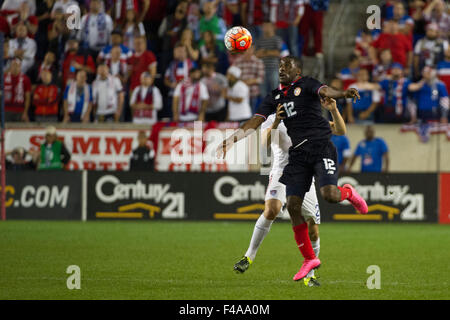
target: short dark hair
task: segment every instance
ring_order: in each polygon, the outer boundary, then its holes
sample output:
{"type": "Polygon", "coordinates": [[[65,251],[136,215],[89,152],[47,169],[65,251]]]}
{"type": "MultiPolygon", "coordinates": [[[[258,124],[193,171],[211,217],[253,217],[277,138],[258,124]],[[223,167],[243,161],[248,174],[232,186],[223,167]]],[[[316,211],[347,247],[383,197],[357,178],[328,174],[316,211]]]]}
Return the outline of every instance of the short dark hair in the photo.
{"type": "Polygon", "coordinates": [[[303,69],[303,67],[302,60],[298,57],[290,55],[282,58],[284,60],[292,61],[297,68],[302,69],[303,69]]]}

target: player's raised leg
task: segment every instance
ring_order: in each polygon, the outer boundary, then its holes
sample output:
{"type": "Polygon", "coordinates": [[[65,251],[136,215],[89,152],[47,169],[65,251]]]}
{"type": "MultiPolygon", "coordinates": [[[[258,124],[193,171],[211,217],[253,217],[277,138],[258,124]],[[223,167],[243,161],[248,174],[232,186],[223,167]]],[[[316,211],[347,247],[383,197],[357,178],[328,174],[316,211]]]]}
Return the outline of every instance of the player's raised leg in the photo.
{"type": "Polygon", "coordinates": [[[348,200],[359,213],[363,214],[367,214],[368,210],[368,207],[365,200],[361,197],[351,185],[347,184],[341,187],[337,186],[338,172],[336,165],[337,161],[337,156],[336,149],[332,142],[329,140],[328,145],[321,156],[317,158],[314,168],[315,174],[319,177],[320,191],[322,196],[327,202],[336,203],[348,200]]]}
{"type": "Polygon", "coordinates": [[[278,214],[281,210],[282,206],[282,201],[275,199],[270,199],[265,201],[265,207],[264,211],[261,215],[256,222],[251,239],[250,244],[244,257],[234,265],[234,270],[241,273],[245,272],[249,267],[254,260],[256,256],[258,250],[265,237],[270,230],[272,224],[278,214]]]}

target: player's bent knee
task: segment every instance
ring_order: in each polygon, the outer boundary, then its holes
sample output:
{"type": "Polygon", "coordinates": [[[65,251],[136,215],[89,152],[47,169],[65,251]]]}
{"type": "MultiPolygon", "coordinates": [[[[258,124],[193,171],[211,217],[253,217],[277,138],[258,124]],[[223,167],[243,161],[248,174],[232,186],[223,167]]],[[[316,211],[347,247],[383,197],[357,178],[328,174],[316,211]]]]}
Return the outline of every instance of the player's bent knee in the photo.
{"type": "Polygon", "coordinates": [[[280,210],[276,210],[276,208],[266,208],[264,211],[264,217],[269,220],[274,220],[278,214],[280,210]]]}
{"type": "Polygon", "coordinates": [[[340,201],[340,197],[339,190],[337,187],[333,186],[325,186],[320,189],[321,194],[324,200],[331,203],[336,203],[340,201]]]}

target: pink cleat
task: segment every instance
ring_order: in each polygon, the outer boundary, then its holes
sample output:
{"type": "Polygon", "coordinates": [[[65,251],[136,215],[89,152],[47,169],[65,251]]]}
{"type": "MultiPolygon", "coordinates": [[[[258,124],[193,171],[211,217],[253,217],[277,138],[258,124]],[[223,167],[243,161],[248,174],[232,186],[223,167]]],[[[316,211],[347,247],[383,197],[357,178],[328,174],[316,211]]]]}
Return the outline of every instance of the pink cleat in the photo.
{"type": "Polygon", "coordinates": [[[360,214],[367,214],[368,212],[368,207],[366,202],[357,192],[350,184],[344,184],[343,187],[351,189],[352,193],[351,197],[347,199],[360,214]]]}
{"type": "Polygon", "coordinates": [[[311,270],[319,268],[321,264],[320,260],[317,258],[314,259],[306,260],[305,259],[299,271],[293,278],[294,281],[298,281],[302,279],[307,276],[307,275],[311,270]]]}

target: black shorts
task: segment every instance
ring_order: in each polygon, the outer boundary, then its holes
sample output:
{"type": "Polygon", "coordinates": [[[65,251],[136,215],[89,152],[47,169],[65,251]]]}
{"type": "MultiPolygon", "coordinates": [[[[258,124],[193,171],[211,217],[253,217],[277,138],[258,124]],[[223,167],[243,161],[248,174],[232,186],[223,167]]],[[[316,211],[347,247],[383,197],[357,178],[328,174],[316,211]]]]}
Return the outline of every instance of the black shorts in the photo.
{"type": "Polygon", "coordinates": [[[329,140],[324,141],[311,142],[306,148],[290,149],[289,154],[289,161],[284,169],[283,174],[279,180],[282,183],[286,185],[286,196],[296,195],[302,198],[309,190],[311,186],[313,175],[318,182],[320,187],[327,185],[337,185],[338,176],[337,163],[337,152],[333,143],[329,140]]]}

